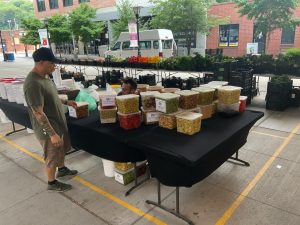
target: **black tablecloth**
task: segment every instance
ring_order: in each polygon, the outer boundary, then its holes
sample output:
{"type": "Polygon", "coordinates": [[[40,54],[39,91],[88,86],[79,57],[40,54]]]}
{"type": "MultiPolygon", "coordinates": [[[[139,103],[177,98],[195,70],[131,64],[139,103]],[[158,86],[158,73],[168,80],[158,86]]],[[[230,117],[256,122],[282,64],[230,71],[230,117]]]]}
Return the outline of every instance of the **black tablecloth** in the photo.
{"type": "Polygon", "coordinates": [[[24,105],[15,103],[16,102],[8,102],[8,101],[1,98],[0,99],[0,107],[1,109],[5,114],[8,118],[10,120],[25,127],[32,129],[32,127],[27,109],[24,105]]]}
{"type": "Polygon", "coordinates": [[[244,113],[228,118],[221,117],[217,115],[211,119],[203,121],[200,133],[191,136],[179,133],[174,130],[164,129],[160,127],[156,127],[138,139],[129,141],[129,145],[142,150],[145,154],[150,166],[151,175],[156,178],[162,183],[169,186],[184,186],[189,187],[205,178],[213,172],[240,148],[246,143],[247,137],[250,129],[258,119],[263,116],[263,112],[245,111],[244,113]]]}

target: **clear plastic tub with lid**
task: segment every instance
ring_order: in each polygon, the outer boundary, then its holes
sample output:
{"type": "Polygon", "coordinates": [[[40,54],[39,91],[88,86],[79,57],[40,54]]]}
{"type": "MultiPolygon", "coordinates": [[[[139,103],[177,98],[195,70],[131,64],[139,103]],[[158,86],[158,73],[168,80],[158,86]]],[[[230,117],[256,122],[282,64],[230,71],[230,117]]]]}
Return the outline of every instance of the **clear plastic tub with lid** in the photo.
{"type": "Polygon", "coordinates": [[[159,126],[163,128],[170,129],[175,129],[177,125],[176,120],[176,115],[180,114],[181,113],[183,112],[181,111],[177,111],[179,112],[169,114],[161,113],[159,116],[159,126]]]}
{"type": "Polygon", "coordinates": [[[99,103],[101,108],[106,109],[111,108],[115,108],[116,106],[116,96],[117,96],[116,92],[110,91],[111,92],[107,91],[100,91],[99,93],[98,91],[99,97],[99,103]]]}
{"type": "Polygon", "coordinates": [[[142,105],[144,109],[145,110],[152,110],[156,108],[155,100],[155,96],[160,93],[157,91],[149,91],[147,92],[142,92],[140,93],[141,97],[142,105]]]}
{"type": "Polygon", "coordinates": [[[201,87],[193,88],[191,90],[199,92],[198,103],[198,105],[205,105],[212,104],[214,97],[215,89],[210,87],[205,87],[199,86],[201,87]]]}
{"type": "Polygon", "coordinates": [[[143,117],[143,120],[146,125],[151,124],[155,124],[159,122],[159,117],[161,113],[161,112],[156,111],[155,109],[153,110],[146,110],[142,107],[141,109],[143,117]]]}
{"type": "Polygon", "coordinates": [[[148,91],[155,91],[162,92],[163,88],[165,87],[161,86],[149,86],[147,90],[148,91]]]}
{"type": "Polygon", "coordinates": [[[173,113],[178,111],[179,107],[179,100],[180,96],[176,94],[170,93],[162,93],[158,95],[156,95],[155,103],[156,101],[156,110],[165,113],[173,113]]]}
{"type": "Polygon", "coordinates": [[[218,88],[218,97],[219,103],[224,104],[230,104],[239,103],[240,99],[241,87],[231,86],[225,86],[218,88]]]}
{"type": "Polygon", "coordinates": [[[202,120],[205,119],[211,118],[213,114],[215,105],[213,104],[209,104],[207,105],[202,105],[201,104],[200,109],[202,116],[201,120],[202,118],[202,120]]]}
{"type": "Polygon", "coordinates": [[[195,91],[186,90],[182,90],[174,93],[180,95],[179,103],[179,107],[183,109],[191,109],[197,107],[199,93],[195,91]]]}
{"type": "Polygon", "coordinates": [[[100,120],[102,124],[107,123],[116,123],[117,113],[117,107],[110,109],[105,109],[98,107],[100,116],[100,120]]]}
{"type": "Polygon", "coordinates": [[[162,91],[162,93],[174,93],[178,91],[180,91],[180,89],[178,88],[163,88],[162,91]]]}
{"type": "Polygon", "coordinates": [[[198,113],[190,112],[184,112],[177,115],[176,114],[177,128],[177,132],[183,133],[185,134],[192,135],[200,131],[201,127],[201,120],[202,114],[198,113]]]}
{"type": "Polygon", "coordinates": [[[146,92],[149,86],[148,84],[137,84],[137,88],[139,92],[146,92]]]}
{"type": "Polygon", "coordinates": [[[135,113],[139,112],[139,95],[130,94],[128,95],[117,96],[116,99],[117,103],[118,111],[123,114],[128,114],[135,113]]]}
{"type": "Polygon", "coordinates": [[[76,102],[77,106],[76,108],[71,107],[73,106],[68,106],[69,114],[69,116],[75,118],[79,119],[84,118],[89,116],[88,103],[86,102],[76,102]]]}
{"type": "Polygon", "coordinates": [[[118,112],[118,114],[120,126],[121,127],[126,130],[138,128],[141,126],[141,113],[140,111],[136,113],[126,114],[125,114],[118,112]]]}

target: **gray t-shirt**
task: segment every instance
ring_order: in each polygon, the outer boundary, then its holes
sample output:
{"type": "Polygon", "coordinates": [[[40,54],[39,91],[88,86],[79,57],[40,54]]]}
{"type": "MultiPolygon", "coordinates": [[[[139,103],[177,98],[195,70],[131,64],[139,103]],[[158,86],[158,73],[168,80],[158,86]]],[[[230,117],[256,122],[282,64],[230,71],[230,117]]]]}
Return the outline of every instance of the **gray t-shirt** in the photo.
{"type": "Polygon", "coordinates": [[[44,105],[43,109],[51,125],[57,134],[60,136],[63,134],[67,133],[67,127],[65,115],[63,110],[63,106],[60,99],[59,99],[57,91],[55,85],[49,78],[43,77],[34,72],[30,72],[26,78],[23,86],[25,98],[28,105],[28,110],[33,128],[34,132],[38,139],[44,140],[49,138],[49,135],[44,132],[43,129],[33,115],[31,107],[44,105]]]}

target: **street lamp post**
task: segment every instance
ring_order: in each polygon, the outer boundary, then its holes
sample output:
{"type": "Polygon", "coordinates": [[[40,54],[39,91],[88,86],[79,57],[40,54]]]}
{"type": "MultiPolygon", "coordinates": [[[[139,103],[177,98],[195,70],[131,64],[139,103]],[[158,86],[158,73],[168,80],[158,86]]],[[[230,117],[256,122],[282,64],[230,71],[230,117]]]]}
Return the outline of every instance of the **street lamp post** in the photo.
{"type": "Polygon", "coordinates": [[[51,49],[52,50],[50,39],[50,34],[49,36],[48,28],[49,22],[47,18],[44,19],[44,24],[46,29],[48,42],[50,50],[51,49]]]}
{"type": "Polygon", "coordinates": [[[7,20],[7,21],[9,25],[9,30],[10,28],[9,34],[12,40],[14,48],[14,52],[17,53],[16,48],[14,36],[15,35],[11,33],[12,28],[11,27],[11,23],[12,21],[11,20],[7,20]]]}
{"type": "Polygon", "coordinates": [[[140,45],[139,30],[139,17],[140,11],[142,7],[140,6],[135,6],[134,5],[133,10],[135,14],[137,27],[137,34],[138,50],[138,56],[141,56],[140,45]]]}
{"type": "Polygon", "coordinates": [[[3,58],[4,60],[5,58],[5,54],[4,45],[2,37],[2,33],[0,29],[0,39],[2,48],[3,58]]]}

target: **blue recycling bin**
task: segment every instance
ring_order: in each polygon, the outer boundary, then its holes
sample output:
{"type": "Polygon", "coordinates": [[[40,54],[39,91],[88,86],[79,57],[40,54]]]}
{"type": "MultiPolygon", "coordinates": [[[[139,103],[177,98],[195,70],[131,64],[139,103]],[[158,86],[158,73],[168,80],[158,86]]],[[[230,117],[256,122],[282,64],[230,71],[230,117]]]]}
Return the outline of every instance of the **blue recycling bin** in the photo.
{"type": "Polygon", "coordinates": [[[14,61],[15,60],[14,53],[5,53],[4,57],[4,61],[14,61]]]}

